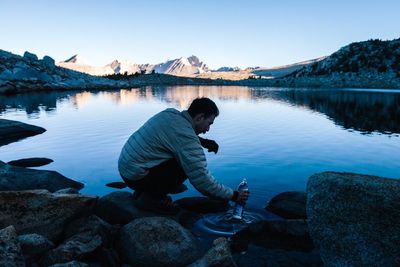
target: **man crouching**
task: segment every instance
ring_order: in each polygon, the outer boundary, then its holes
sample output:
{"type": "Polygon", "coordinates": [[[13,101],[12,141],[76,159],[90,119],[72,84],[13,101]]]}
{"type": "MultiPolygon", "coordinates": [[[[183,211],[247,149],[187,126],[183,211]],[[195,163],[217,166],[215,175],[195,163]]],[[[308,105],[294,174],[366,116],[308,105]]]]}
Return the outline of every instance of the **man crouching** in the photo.
{"type": "Polygon", "coordinates": [[[135,191],[136,206],[140,209],[152,211],[164,214],[174,214],[178,212],[178,208],[167,194],[181,193],[187,189],[183,183],[188,177],[191,184],[200,192],[205,195],[213,198],[243,202],[247,200],[249,193],[234,191],[230,188],[216,181],[207,168],[206,158],[202,147],[207,148],[209,152],[217,153],[218,145],[215,141],[201,138],[199,134],[208,132],[215,119],[219,114],[219,110],[214,102],[208,98],[197,98],[191,104],[189,109],[181,112],[173,108],[169,108],[157,114],[148,120],[144,125],[131,135],[123,147],[118,162],[118,166],[121,177],[127,185],[135,191]]]}

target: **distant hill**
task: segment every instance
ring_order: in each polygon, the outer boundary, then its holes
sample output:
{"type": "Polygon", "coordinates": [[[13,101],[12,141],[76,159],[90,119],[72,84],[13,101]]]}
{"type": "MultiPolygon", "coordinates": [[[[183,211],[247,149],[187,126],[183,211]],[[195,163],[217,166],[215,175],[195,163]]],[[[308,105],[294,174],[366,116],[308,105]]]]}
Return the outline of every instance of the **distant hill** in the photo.
{"type": "Polygon", "coordinates": [[[194,76],[200,78],[220,79],[235,80],[239,80],[259,77],[271,79],[272,78],[278,78],[283,77],[292,73],[304,67],[327,58],[325,57],[320,57],[320,58],[304,61],[288,65],[279,66],[270,68],[260,67],[249,67],[243,70],[237,67],[223,67],[211,72],[207,72],[194,76]]]}
{"type": "Polygon", "coordinates": [[[322,57],[314,59],[300,62],[288,65],[286,65],[270,68],[263,68],[259,67],[252,69],[249,70],[251,73],[257,76],[263,76],[267,78],[275,78],[282,77],[301,69],[304,67],[308,66],[325,59],[327,57],[322,57]]]}
{"type": "Polygon", "coordinates": [[[393,89],[400,88],[400,39],[388,40],[390,41],[372,40],[352,43],[343,47],[336,52],[327,57],[312,64],[307,65],[285,76],[272,79],[253,79],[258,77],[249,77],[250,79],[238,81],[239,85],[254,86],[268,86],[291,87],[319,87],[342,88],[384,88],[393,89]]]}
{"type": "Polygon", "coordinates": [[[371,40],[352,43],[342,48],[328,57],[324,59],[299,70],[288,76],[299,77],[332,76],[332,75],[347,76],[356,76],[377,77],[396,78],[400,78],[400,39],[390,40],[392,41],[371,40]]]}

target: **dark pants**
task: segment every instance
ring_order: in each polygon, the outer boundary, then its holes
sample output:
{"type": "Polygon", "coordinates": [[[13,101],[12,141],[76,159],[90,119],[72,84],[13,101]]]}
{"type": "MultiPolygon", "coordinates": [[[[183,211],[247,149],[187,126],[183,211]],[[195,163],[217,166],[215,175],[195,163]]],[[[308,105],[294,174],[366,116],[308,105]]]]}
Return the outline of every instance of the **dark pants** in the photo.
{"type": "Polygon", "coordinates": [[[136,191],[146,192],[159,195],[165,195],[174,192],[187,178],[187,176],[182,168],[179,164],[175,159],[170,159],[150,169],[148,174],[143,178],[139,180],[133,181],[122,177],[127,186],[136,191]]]}

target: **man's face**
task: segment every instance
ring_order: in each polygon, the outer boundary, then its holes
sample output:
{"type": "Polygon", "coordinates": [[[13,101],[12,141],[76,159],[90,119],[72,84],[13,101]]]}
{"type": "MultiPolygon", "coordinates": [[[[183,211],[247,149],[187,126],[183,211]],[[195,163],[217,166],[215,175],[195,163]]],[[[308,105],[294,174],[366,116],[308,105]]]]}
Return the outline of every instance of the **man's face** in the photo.
{"type": "Polygon", "coordinates": [[[205,133],[209,131],[210,127],[213,123],[215,118],[215,115],[210,115],[209,117],[205,117],[204,114],[199,114],[194,117],[194,121],[195,131],[197,135],[201,133],[205,134],[205,133]]]}

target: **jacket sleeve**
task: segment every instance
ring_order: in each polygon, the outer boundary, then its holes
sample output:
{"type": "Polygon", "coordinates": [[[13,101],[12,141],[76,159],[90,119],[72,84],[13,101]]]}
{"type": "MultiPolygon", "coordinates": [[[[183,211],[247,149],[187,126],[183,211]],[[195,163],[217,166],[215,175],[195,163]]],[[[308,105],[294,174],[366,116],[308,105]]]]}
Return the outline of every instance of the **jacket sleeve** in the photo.
{"type": "Polygon", "coordinates": [[[230,200],[233,196],[233,190],[230,188],[225,186],[217,181],[208,171],[205,154],[199,140],[198,136],[190,131],[182,131],[177,133],[176,139],[177,143],[174,147],[173,152],[175,157],[182,167],[188,177],[190,182],[198,191],[207,196],[226,200],[230,200]]]}

